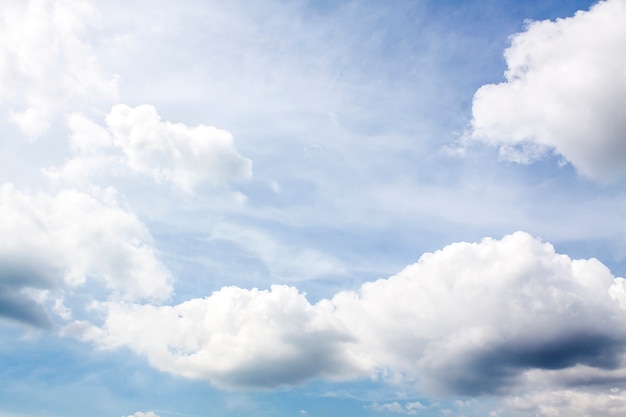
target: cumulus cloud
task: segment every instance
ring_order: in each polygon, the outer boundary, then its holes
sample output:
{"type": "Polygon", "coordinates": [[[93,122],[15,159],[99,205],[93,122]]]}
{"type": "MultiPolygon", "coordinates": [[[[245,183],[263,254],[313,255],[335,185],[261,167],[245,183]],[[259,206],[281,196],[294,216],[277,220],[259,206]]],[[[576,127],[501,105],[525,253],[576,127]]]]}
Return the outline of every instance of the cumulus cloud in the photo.
{"type": "Polygon", "coordinates": [[[203,299],[194,299],[175,306],[132,305],[112,303],[108,305],[107,317],[101,329],[76,321],[65,328],[64,333],[94,341],[103,348],[114,348],[126,346],[143,355],[158,369],[191,378],[205,378],[222,387],[274,387],[285,384],[296,384],[311,378],[353,374],[363,363],[346,348],[351,336],[332,315],[332,307],[328,302],[312,305],[294,287],[272,286],[271,290],[263,291],[226,287],[203,299]]]}
{"type": "Polygon", "coordinates": [[[626,57],[623,52],[626,47],[626,33],[623,29],[623,23],[626,19],[626,3],[621,0],[607,0],[597,4],[588,11],[580,11],[570,18],[528,23],[526,30],[512,37],[510,47],[504,52],[508,67],[506,74],[506,83],[483,85],[474,96],[471,138],[500,147],[501,157],[520,162],[530,162],[550,152],[561,155],[583,175],[596,180],[607,180],[626,173],[626,91],[626,57]]]}
{"type": "Polygon", "coordinates": [[[134,108],[124,105],[115,105],[106,120],[115,140],[115,144],[122,149],[128,160],[128,165],[134,170],[151,176],[155,179],[172,181],[184,189],[190,190],[199,183],[205,182],[215,185],[234,179],[248,179],[251,175],[251,161],[241,156],[233,146],[233,137],[229,132],[210,126],[201,125],[191,128],[179,123],[162,122],[154,107],[147,105],[142,105],[134,108]]]}
{"type": "Polygon", "coordinates": [[[363,352],[378,360],[379,365],[406,377],[418,380],[424,389],[431,391],[472,395],[505,391],[519,382],[525,371],[533,369],[564,369],[580,364],[603,368],[619,367],[626,334],[623,330],[626,317],[618,302],[610,296],[611,288],[623,284],[614,278],[606,267],[596,260],[572,260],[564,255],[557,254],[552,246],[541,242],[520,231],[500,240],[486,239],[480,243],[455,243],[435,253],[423,255],[420,260],[392,278],[364,284],[358,293],[339,293],[333,300],[341,321],[358,335],[363,352]]]}
{"type": "Polygon", "coordinates": [[[26,193],[17,190],[10,184],[0,185],[0,290],[0,312],[2,316],[41,326],[49,324],[49,319],[41,304],[32,297],[28,290],[48,290],[83,285],[88,279],[101,282],[114,296],[130,300],[145,300],[162,301],[169,297],[172,290],[170,274],[159,260],[148,231],[135,215],[119,206],[114,193],[110,190],[101,191],[99,195],[92,195],[73,190],[66,190],[55,195],[26,193]]]}
{"type": "MultiPolygon", "coordinates": [[[[616,278],[597,259],[573,260],[556,252],[552,246],[519,231],[500,240],[486,239],[479,243],[455,243],[439,251],[423,255],[420,260],[393,277],[363,284],[358,291],[345,291],[312,305],[295,287],[280,286],[264,291],[227,287],[203,299],[194,299],[175,306],[161,306],[109,303],[101,326],[76,321],[65,328],[66,334],[89,340],[104,348],[129,347],[161,370],[192,378],[205,378],[222,387],[269,387],[300,382],[312,378],[346,379],[359,375],[377,375],[416,382],[425,392],[472,395],[510,393],[527,382],[534,371],[556,372],[553,385],[567,384],[564,372],[580,373],[580,366],[602,373],[621,372],[626,346],[626,314],[615,294],[624,289],[624,281],[616,278]]],[[[586,383],[595,380],[592,374],[586,373],[586,383]]]]}
{"type": "Polygon", "coordinates": [[[72,99],[96,97],[115,97],[117,88],[116,77],[104,75],[89,44],[83,40],[88,24],[95,18],[96,13],[89,1],[32,0],[28,1],[7,0],[0,3],[0,13],[3,17],[0,24],[0,99],[20,109],[12,113],[9,119],[20,127],[26,135],[34,137],[42,135],[48,129],[50,116],[72,99]]]}
{"type": "Polygon", "coordinates": [[[106,118],[106,127],[102,127],[81,114],[76,113],[69,116],[68,125],[70,132],[70,146],[77,155],[62,167],[47,170],[48,175],[56,179],[63,179],[74,183],[77,178],[85,178],[94,172],[124,165],[132,170],[151,177],[158,182],[170,182],[189,192],[202,183],[214,186],[222,185],[228,181],[249,179],[252,174],[252,162],[240,155],[234,146],[232,134],[227,131],[204,125],[189,127],[181,123],[162,122],[155,108],[149,105],[142,105],[132,108],[122,103],[113,107],[106,118]],[[115,153],[121,151],[121,155],[115,153]]]}

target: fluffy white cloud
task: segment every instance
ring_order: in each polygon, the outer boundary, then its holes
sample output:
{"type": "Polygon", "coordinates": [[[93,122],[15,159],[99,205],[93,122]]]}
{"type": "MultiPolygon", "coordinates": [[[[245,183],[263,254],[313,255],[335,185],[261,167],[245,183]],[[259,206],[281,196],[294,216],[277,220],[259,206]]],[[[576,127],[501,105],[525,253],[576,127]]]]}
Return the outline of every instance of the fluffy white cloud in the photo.
{"type": "Polygon", "coordinates": [[[482,86],[474,96],[471,138],[499,146],[503,157],[521,162],[529,162],[552,150],[573,164],[580,173],[593,179],[606,180],[626,172],[626,56],[623,52],[626,47],[626,31],[622,28],[626,17],[626,3],[622,0],[608,0],[599,3],[586,12],[580,11],[570,18],[528,23],[526,31],[512,36],[510,46],[505,52],[508,69],[505,74],[507,82],[482,86]]]}
{"type": "Polygon", "coordinates": [[[71,190],[64,191],[55,195],[35,194],[18,191],[10,184],[0,185],[0,286],[2,293],[0,300],[0,315],[38,325],[45,325],[49,320],[43,308],[28,293],[29,289],[50,289],[79,286],[89,279],[99,281],[116,297],[132,300],[147,299],[156,301],[168,299],[172,290],[170,274],[158,259],[149,233],[135,215],[119,206],[114,193],[110,190],[101,191],[98,196],[71,190]]]}
{"type": "Polygon", "coordinates": [[[332,306],[328,302],[312,305],[294,287],[274,286],[269,291],[247,290],[234,287],[226,287],[203,299],[194,299],[175,306],[134,305],[109,303],[105,324],[101,329],[79,322],[72,323],[64,329],[64,333],[93,341],[103,348],[129,347],[139,354],[145,355],[154,366],[161,370],[191,378],[205,378],[222,387],[273,387],[284,384],[295,384],[311,378],[353,374],[363,364],[348,350],[349,334],[332,315],[332,306]]]}
{"type": "Polygon", "coordinates": [[[115,105],[106,120],[115,140],[115,144],[122,149],[128,160],[128,165],[134,170],[151,176],[155,179],[170,181],[189,191],[198,184],[205,182],[213,185],[217,185],[229,180],[246,179],[251,177],[251,161],[241,156],[233,146],[233,137],[229,132],[210,126],[201,125],[191,128],[179,123],[162,122],[154,107],[147,105],[142,105],[134,108],[124,105],[115,105]]]}
{"type": "Polygon", "coordinates": [[[612,288],[623,284],[612,276],[609,270],[597,260],[571,260],[568,256],[556,254],[552,246],[539,241],[519,231],[500,240],[486,239],[480,243],[455,243],[440,251],[422,256],[420,260],[393,277],[363,285],[358,293],[339,293],[333,300],[338,317],[359,339],[357,352],[375,359],[380,368],[388,368],[398,375],[417,380],[428,391],[474,394],[505,392],[518,383],[525,372],[532,369],[562,369],[581,364],[602,368],[617,368],[624,346],[626,313],[611,295],[612,288]]]}
{"type": "Polygon", "coordinates": [[[602,373],[620,371],[626,348],[626,312],[614,294],[624,289],[624,281],[617,279],[598,260],[574,260],[556,253],[553,247],[519,231],[500,240],[486,239],[479,243],[455,243],[437,252],[423,255],[420,260],[393,277],[363,284],[358,292],[340,292],[335,297],[312,304],[293,287],[275,286],[269,291],[247,290],[229,286],[204,299],[194,299],[175,306],[161,306],[108,303],[104,324],[98,327],[85,322],[74,322],[64,332],[91,341],[104,348],[127,346],[148,358],[155,368],[193,378],[206,378],[221,387],[272,386],[296,383],[313,377],[348,378],[356,375],[379,374],[416,381],[423,391],[464,394],[506,394],[523,385],[533,371],[571,371],[580,375],[579,366],[599,372],[595,377],[590,373],[576,382],[559,373],[552,380],[554,385],[607,379],[602,373]]]}
{"type": "Polygon", "coordinates": [[[157,181],[166,181],[171,182],[189,192],[199,185],[204,183],[214,186],[222,185],[228,181],[249,179],[252,174],[250,160],[240,155],[233,144],[233,138],[230,132],[205,125],[190,127],[180,123],[162,122],[155,108],[149,105],[142,105],[132,108],[122,103],[113,107],[106,119],[106,128],[95,123],[82,114],[71,114],[68,119],[68,126],[70,130],[70,146],[77,155],[60,168],[53,168],[46,171],[50,177],[75,183],[89,177],[92,173],[104,170],[118,169],[124,165],[135,171],[150,176],[157,181]]]}
{"type": "Polygon", "coordinates": [[[104,97],[115,97],[117,88],[116,78],[104,75],[98,65],[92,49],[83,39],[88,23],[94,19],[96,13],[89,1],[32,0],[28,1],[8,0],[0,3],[0,46],[0,99],[25,110],[15,111],[10,117],[27,135],[35,137],[44,133],[48,128],[50,116],[69,101],[75,98],[104,97]]]}

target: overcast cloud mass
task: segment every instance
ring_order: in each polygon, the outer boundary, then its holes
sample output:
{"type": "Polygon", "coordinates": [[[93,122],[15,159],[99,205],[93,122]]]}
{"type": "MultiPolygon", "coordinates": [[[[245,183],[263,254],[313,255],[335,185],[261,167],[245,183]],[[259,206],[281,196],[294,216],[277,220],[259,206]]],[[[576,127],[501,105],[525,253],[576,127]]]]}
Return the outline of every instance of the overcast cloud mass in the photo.
{"type": "Polygon", "coordinates": [[[388,4],[353,1],[245,1],[131,2],[88,0],[11,0],[0,3],[0,361],[0,417],[123,416],[129,417],[262,416],[373,416],[608,417],[626,414],[626,110],[626,1],[399,1],[388,4]]]}

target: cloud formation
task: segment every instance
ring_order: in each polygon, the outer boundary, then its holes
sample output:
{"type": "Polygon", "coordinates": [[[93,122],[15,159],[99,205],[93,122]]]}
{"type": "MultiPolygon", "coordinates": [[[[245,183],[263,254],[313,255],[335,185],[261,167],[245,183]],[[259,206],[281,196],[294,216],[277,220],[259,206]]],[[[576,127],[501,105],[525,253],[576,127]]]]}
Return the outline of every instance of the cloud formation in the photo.
{"type": "Polygon", "coordinates": [[[626,85],[624,76],[626,69],[626,33],[623,29],[623,23],[626,19],[626,3],[620,0],[607,0],[597,4],[588,11],[580,11],[570,18],[528,23],[526,30],[511,37],[511,46],[504,52],[508,68],[505,74],[506,83],[484,85],[475,93],[472,110],[473,117],[470,138],[500,147],[501,157],[518,162],[528,163],[550,152],[560,155],[573,165],[580,174],[593,179],[604,181],[626,173],[626,85]]]}
{"type": "Polygon", "coordinates": [[[47,171],[50,177],[74,182],[83,180],[94,172],[126,166],[132,170],[151,177],[158,182],[171,182],[189,193],[202,183],[214,186],[224,185],[227,181],[246,180],[252,177],[252,162],[239,154],[234,146],[232,134],[227,131],[204,125],[189,127],[181,123],[162,122],[155,108],[149,105],[142,105],[132,108],[123,104],[118,104],[112,108],[106,119],[106,128],[98,125],[82,114],[76,113],[68,116],[68,126],[70,130],[70,146],[78,156],[69,160],[62,168],[54,168],[47,171]],[[121,152],[123,156],[115,152],[121,152]]]}
{"type": "Polygon", "coordinates": [[[626,412],[626,391],[616,388],[602,390],[584,390],[568,389],[537,392],[511,398],[506,400],[507,412],[516,416],[551,417],[584,417],[591,416],[614,417],[623,416],[626,412]]]}
{"type": "Polygon", "coordinates": [[[74,1],[36,0],[24,1],[8,0],[0,3],[0,35],[0,99],[19,109],[11,113],[10,118],[27,136],[36,137],[42,135],[48,129],[50,117],[71,100],[75,99],[99,97],[114,98],[117,92],[117,78],[103,73],[89,44],[83,40],[88,25],[96,17],[96,11],[89,1],[74,1]]]}
{"type": "Polygon", "coordinates": [[[161,370],[190,378],[208,379],[220,387],[233,388],[268,388],[286,384],[296,384],[312,378],[350,375],[363,366],[358,358],[348,350],[347,343],[352,339],[332,315],[332,304],[327,302],[311,305],[296,288],[284,286],[273,286],[270,290],[263,291],[226,287],[203,299],[194,299],[175,306],[132,305],[112,303],[108,305],[104,326],[100,329],[83,322],[75,322],[65,328],[64,333],[92,341],[104,348],[115,348],[127,346],[139,354],[146,356],[152,365],[161,370]]]}
{"type": "Polygon", "coordinates": [[[114,136],[115,144],[122,149],[128,160],[128,164],[131,169],[152,176],[156,181],[165,180],[170,181],[189,191],[198,184],[204,182],[217,185],[229,180],[247,179],[251,177],[251,161],[241,156],[233,146],[233,137],[229,132],[210,126],[201,125],[191,128],[179,123],[161,122],[160,118],[153,106],[143,105],[134,108],[124,105],[115,105],[105,120],[114,136]]]}
{"type": "Polygon", "coordinates": [[[80,286],[88,280],[99,282],[109,291],[109,296],[129,300],[141,300],[162,301],[168,299],[172,290],[171,275],[159,260],[149,232],[133,213],[121,208],[112,190],[102,190],[97,196],[73,190],[66,190],[55,195],[26,193],[17,190],[10,184],[2,184],[0,188],[0,285],[2,296],[0,300],[0,315],[39,326],[49,325],[50,321],[42,305],[33,298],[29,290],[50,290],[80,286]]]}
{"type": "Polygon", "coordinates": [[[622,368],[626,346],[626,311],[620,303],[625,280],[615,278],[605,266],[595,259],[577,260],[556,253],[553,247],[519,231],[500,240],[486,239],[479,243],[456,243],[434,253],[428,253],[393,277],[363,284],[358,292],[345,291],[311,305],[295,287],[277,286],[265,291],[226,287],[203,299],[194,299],[175,306],[158,306],[110,303],[106,307],[106,319],[101,327],[78,321],[66,327],[65,333],[91,341],[104,348],[128,347],[149,359],[152,365],[164,371],[192,378],[205,378],[222,387],[270,387],[301,382],[311,378],[347,379],[359,375],[378,375],[417,382],[423,391],[447,394],[506,394],[523,385],[528,373],[535,370],[555,371],[554,385],[565,384],[565,376],[558,372],[576,370],[578,365],[608,373],[622,368]]]}

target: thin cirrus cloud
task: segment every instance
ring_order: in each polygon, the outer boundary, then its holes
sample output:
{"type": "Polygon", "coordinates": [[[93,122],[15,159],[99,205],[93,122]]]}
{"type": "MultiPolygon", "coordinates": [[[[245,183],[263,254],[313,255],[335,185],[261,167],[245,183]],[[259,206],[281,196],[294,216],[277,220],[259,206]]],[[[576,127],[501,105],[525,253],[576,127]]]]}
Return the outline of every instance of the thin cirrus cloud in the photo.
{"type": "Polygon", "coordinates": [[[123,165],[136,172],[149,176],[158,182],[169,182],[188,192],[192,192],[199,185],[221,186],[230,181],[251,179],[252,173],[252,162],[238,153],[235,147],[232,134],[228,131],[205,125],[190,127],[180,123],[162,122],[154,106],[142,105],[132,108],[122,103],[113,107],[106,118],[106,127],[101,126],[79,113],[74,113],[68,117],[68,126],[70,130],[70,146],[77,155],[61,167],[50,168],[46,172],[52,179],[60,179],[71,182],[82,181],[94,172],[116,169],[123,165]]]}
{"type": "Polygon", "coordinates": [[[582,366],[599,371],[598,382],[606,377],[605,373],[621,371],[626,350],[626,287],[624,279],[615,277],[597,259],[573,260],[556,252],[552,246],[519,231],[500,240],[486,239],[478,243],[455,243],[433,253],[428,253],[393,277],[363,284],[358,291],[344,291],[312,305],[295,287],[275,286],[265,291],[226,287],[203,299],[195,299],[173,306],[162,306],[110,303],[102,306],[106,317],[100,326],[77,320],[64,328],[63,334],[92,342],[102,348],[129,347],[160,370],[190,378],[207,379],[218,386],[229,388],[265,388],[295,384],[314,378],[337,380],[376,375],[416,382],[423,392],[458,395],[509,394],[523,384],[531,371],[555,371],[554,385],[590,383],[589,373],[569,375],[560,374],[582,366]]]}
{"type": "Polygon", "coordinates": [[[579,11],[573,17],[551,21],[530,22],[525,31],[512,36],[510,47],[504,52],[507,65],[506,82],[484,85],[475,92],[472,110],[473,119],[469,138],[499,147],[501,156],[509,160],[528,163],[554,151],[572,164],[580,174],[594,180],[607,181],[624,174],[626,165],[626,84],[623,79],[626,68],[626,32],[622,29],[626,17],[626,3],[619,0],[609,0],[598,3],[588,11],[579,11]]]}
{"type": "Polygon", "coordinates": [[[0,316],[43,327],[48,327],[52,323],[45,308],[33,293],[43,291],[53,292],[84,285],[88,280],[102,283],[109,293],[107,297],[136,300],[164,301],[170,297],[172,289],[172,276],[159,259],[148,230],[133,213],[121,207],[113,190],[102,190],[92,195],[75,190],[66,190],[55,194],[31,193],[18,190],[11,184],[3,184],[0,188],[0,229],[4,233],[0,246],[0,288],[3,294],[0,300],[0,316]]]}
{"type": "Polygon", "coordinates": [[[19,110],[10,112],[9,120],[16,124],[24,134],[32,138],[40,137],[48,130],[52,116],[73,100],[95,98],[114,98],[117,93],[117,77],[105,75],[98,65],[95,53],[84,38],[90,23],[96,19],[97,10],[89,2],[61,2],[45,0],[16,1],[10,0],[0,3],[0,15],[4,16],[0,21],[0,54],[4,57],[0,61],[0,100],[19,110]]]}

